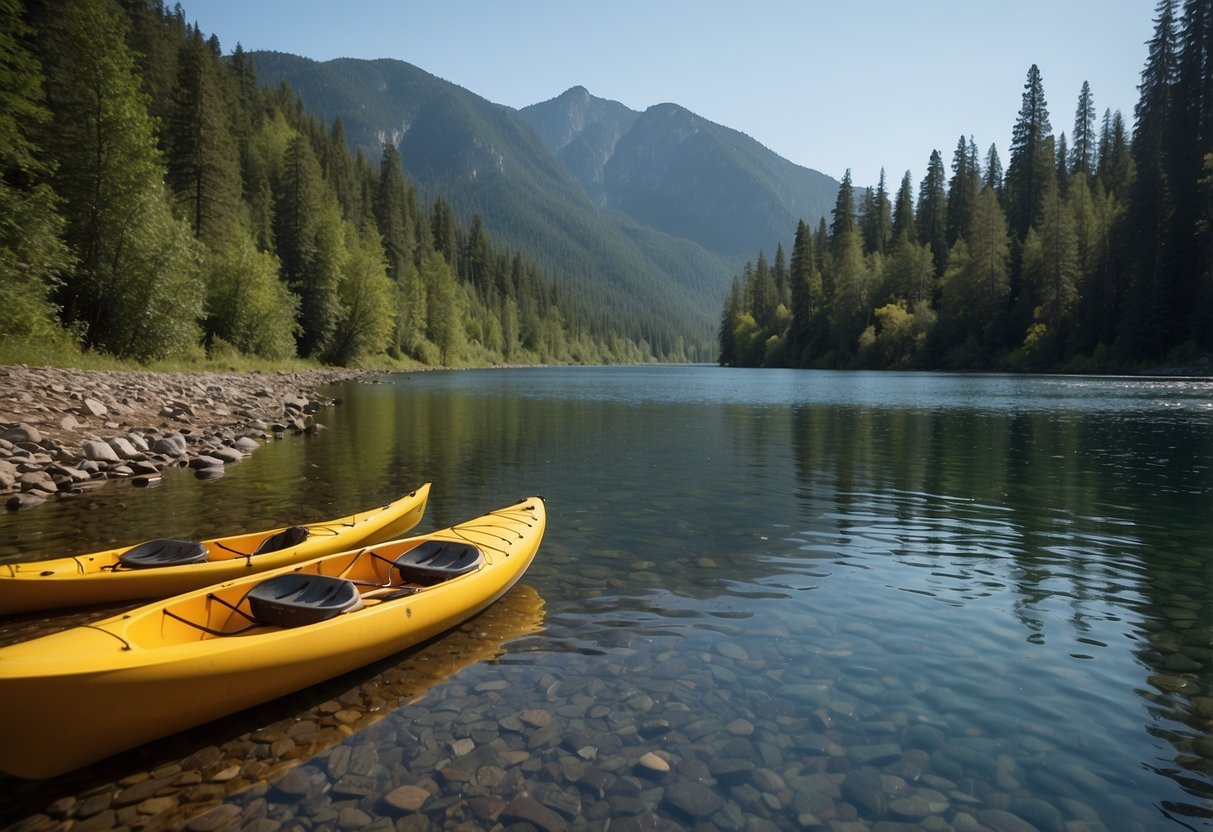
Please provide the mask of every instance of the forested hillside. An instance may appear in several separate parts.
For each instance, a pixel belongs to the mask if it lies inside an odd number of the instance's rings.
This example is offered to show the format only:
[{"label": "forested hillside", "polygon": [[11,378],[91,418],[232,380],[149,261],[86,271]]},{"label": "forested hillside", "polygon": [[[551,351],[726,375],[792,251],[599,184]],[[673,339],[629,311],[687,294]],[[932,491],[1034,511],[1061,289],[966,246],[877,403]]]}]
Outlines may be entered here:
[{"label": "forested hillside", "polygon": [[687,344],[669,336],[656,351],[636,321],[627,322],[593,295],[573,297],[523,252],[493,244],[479,216],[459,224],[449,201],[439,197],[423,201],[404,174],[395,145],[385,141],[374,157],[348,149],[340,121],[325,123],[311,116],[289,88],[262,89],[252,60],[238,48],[225,60],[218,41],[188,24],[181,6],[169,12],[159,0],[98,0],[52,4],[0,1],[0,342],[78,343],[85,348],[137,360],[230,351],[279,360],[298,356],[345,365],[386,354],[437,364],[508,362],[686,360]]},{"label": "forested hillside", "polygon": [[720,323],[720,364],[743,366],[1128,370],[1164,364],[1208,369],[1213,347],[1213,0],[1162,0],[1158,3],[1131,136],[1122,114],[1107,111],[1097,120],[1094,93],[1085,83],[1078,95],[1072,132],[1055,134],[1039,69],[1030,67],[1005,169],[994,145],[983,155],[970,136],[957,141],[949,175],[940,152],[933,153],[915,199],[909,172],[893,192],[883,177],[877,188],[856,193],[848,174],[839,188],[830,224],[799,225],[789,260],[779,246],[770,262],[763,251],[735,279]]},{"label": "forested hillside", "polygon": [[598,208],[518,111],[494,103],[402,61],[341,59],[319,62],[282,53],[258,52],[253,54],[261,80],[272,88],[284,82],[296,91],[308,111],[326,120],[341,119],[350,145],[369,149],[389,140],[397,145],[406,172],[419,193],[440,194],[459,218],[469,220],[479,214],[493,237],[526,253],[550,273],[557,286],[607,318],[606,323],[648,343],[661,355],[689,354],[710,361],[719,298],[742,257],[726,258],[692,241],[667,234],[623,215]]}]

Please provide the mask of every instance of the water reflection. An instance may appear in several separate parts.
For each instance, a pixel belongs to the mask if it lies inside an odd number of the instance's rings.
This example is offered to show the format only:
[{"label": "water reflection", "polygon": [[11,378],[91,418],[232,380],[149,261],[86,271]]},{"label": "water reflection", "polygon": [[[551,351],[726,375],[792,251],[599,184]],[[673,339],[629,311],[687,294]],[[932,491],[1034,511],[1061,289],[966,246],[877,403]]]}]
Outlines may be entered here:
[{"label": "water reflection", "polygon": [[[491,666],[473,665],[330,750],[317,750],[288,777],[271,768],[239,794],[196,795],[239,811],[236,828],[265,822],[335,825],[342,812],[450,827],[506,825],[542,815],[523,795],[572,825],[597,821],[729,830],[746,827],[870,829],[882,822],[927,829],[1105,829],[1213,828],[1213,428],[1213,389],[1190,381],[731,371],[708,368],[580,368],[404,375],[335,390],[346,402],[326,417],[330,431],[266,448],[213,484],[166,483],[149,508],[139,499],[107,495],[96,510],[66,509],[38,532],[51,545],[67,544],[81,527],[113,535],[147,536],[158,514],[184,529],[237,516],[260,528],[285,511],[335,517],[426,480],[435,482],[426,523],[440,528],[526,492],[548,498],[549,532],[527,579],[545,600],[544,632],[512,644]],[[312,723],[305,707],[286,703],[274,717]],[[386,797],[404,787],[419,805],[406,813]]]},{"label": "water reflection", "polygon": [[[82,817],[97,828],[120,825],[121,810],[159,828],[168,828],[206,810],[214,798],[240,793],[276,780],[303,761],[341,756],[340,746],[470,666],[499,658],[508,645],[544,630],[544,601],[532,585],[519,584],[476,618],[414,650],[383,660],[360,670],[111,758],[100,765],[49,780],[31,783],[0,775],[0,787],[6,795],[0,823],[35,813],[58,801],[69,823],[79,802],[71,795],[103,796],[108,816],[84,810]],[[153,813],[131,808],[154,796],[158,800]]]}]

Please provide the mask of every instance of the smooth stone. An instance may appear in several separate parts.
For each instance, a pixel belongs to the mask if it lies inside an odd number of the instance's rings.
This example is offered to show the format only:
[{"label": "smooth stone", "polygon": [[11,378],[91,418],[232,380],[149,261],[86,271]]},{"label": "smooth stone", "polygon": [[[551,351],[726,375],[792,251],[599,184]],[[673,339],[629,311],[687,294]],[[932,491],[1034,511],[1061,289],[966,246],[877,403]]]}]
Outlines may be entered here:
[{"label": "smooth stone", "polygon": [[979,810],[976,816],[979,822],[995,832],[1042,832],[1038,828],[1016,815],[1006,811],[995,809]]},{"label": "smooth stone", "polygon": [[884,790],[884,780],[878,772],[868,769],[858,769],[847,774],[841,785],[842,796],[857,807],[862,815],[875,819],[881,819],[886,815],[888,807]]},{"label": "smooth stone", "polygon": [[856,764],[861,766],[870,765],[875,766],[884,765],[900,759],[903,750],[898,745],[890,743],[868,746],[857,746],[849,749],[848,755]]},{"label": "smooth stone", "polygon": [[302,768],[296,767],[291,769],[273,785],[273,789],[279,793],[289,798],[299,798],[307,794],[311,787],[310,776]]},{"label": "smooth stone", "polygon": [[499,817],[502,821],[507,823],[511,822],[523,824],[529,824],[544,832],[563,832],[567,827],[567,823],[564,818],[555,811],[545,806],[535,799],[527,796],[513,798],[502,810]]},{"label": "smooth stone", "polygon": [[99,418],[106,416],[108,412],[108,408],[103,404],[95,399],[91,398],[85,398],[81,409],[89,415]]},{"label": "smooth stone", "polygon": [[228,804],[218,806],[207,812],[191,819],[182,827],[185,832],[216,832],[227,827],[230,822],[241,813],[240,807]]},{"label": "smooth stone", "polygon": [[105,441],[95,440],[84,443],[82,450],[85,458],[100,462],[119,462],[120,458],[111,445]]},{"label": "smooth stone", "polygon": [[703,784],[694,782],[678,781],[666,787],[662,799],[662,804],[678,814],[694,821],[708,818],[720,809],[725,804],[715,791]]},{"label": "smooth stone", "polygon": [[228,447],[220,447],[212,451],[210,455],[226,463],[230,464],[237,463],[244,459],[245,455],[238,450]]},{"label": "smooth stone", "polygon": [[653,752],[647,752],[638,759],[637,764],[640,768],[648,772],[663,774],[669,772],[670,767],[668,762]]},{"label": "smooth stone", "polygon": [[345,807],[340,810],[337,821],[337,825],[339,829],[352,831],[364,829],[372,824],[372,819],[367,813],[355,807]]},{"label": "smooth stone", "polygon": [[140,453],[129,440],[123,437],[111,437],[105,440],[121,459],[128,459]]},{"label": "smooth stone", "polygon": [[46,498],[43,494],[36,492],[24,492],[11,495],[6,502],[6,507],[12,511],[34,507],[43,503]]},{"label": "smooth stone", "polygon": [[11,443],[18,444],[25,442],[40,443],[42,439],[41,433],[34,427],[25,423],[21,423],[6,429],[0,436],[1,437]]},{"label": "smooth stone", "polygon": [[1049,803],[1036,798],[1023,798],[1012,801],[1010,808],[1011,812],[1026,820],[1042,832],[1065,832],[1065,824],[1059,810]]}]

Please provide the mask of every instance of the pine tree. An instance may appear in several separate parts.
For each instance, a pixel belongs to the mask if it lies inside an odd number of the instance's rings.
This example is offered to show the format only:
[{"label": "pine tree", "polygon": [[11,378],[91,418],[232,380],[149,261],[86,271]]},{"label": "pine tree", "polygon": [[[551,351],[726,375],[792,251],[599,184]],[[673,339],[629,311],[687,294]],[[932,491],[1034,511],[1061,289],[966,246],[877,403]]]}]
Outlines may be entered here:
[{"label": "pine tree", "polygon": [[0,0],[0,340],[21,343],[51,339],[58,335],[57,309],[51,299],[62,273],[69,267],[69,255],[61,240],[63,222],[56,209],[56,200],[47,182],[50,171],[32,134],[51,118],[43,102],[41,63],[23,42],[33,33],[22,19],[18,0]]},{"label": "pine tree", "polygon": [[1095,130],[1095,107],[1089,84],[1084,80],[1078,100],[1073,131],[1073,147],[1068,161],[1070,173],[1079,173],[1091,177],[1096,169],[1097,137]]},{"label": "pine tree", "polygon": [[777,288],[764,253],[760,251],[751,279],[747,287],[751,305],[749,310],[759,327],[765,330],[769,327],[774,318],[778,302]]},{"label": "pine tree", "polygon": [[967,143],[963,135],[958,142],[952,161],[953,176],[948,185],[947,198],[947,243],[950,247],[960,238],[968,235],[976,202],[981,188],[981,176],[976,155],[976,147],[971,138]]},{"label": "pine tree", "polygon": [[870,200],[864,214],[863,229],[865,251],[885,254],[891,239],[891,228],[892,224],[891,213],[892,208],[887,189],[885,171],[881,168],[878,185],[874,193],[869,189]]},{"label": "pine tree", "polygon": [[1012,135],[1012,143],[1005,181],[1008,220],[1014,233],[1021,239],[1036,220],[1046,178],[1055,178],[1051,144],[1046,146],[1051,130],[1041,76],[1038,68],[1034,63],[1029,70],[1022,99],[1022,105]]},{"label": "pine tree", "polygon": [[219,65],[197,29],[192,29],[189,40],[177,55],[179,63],[174,105],[166,126],[168,154],[168,183],[180,213],[190,225],[195,237],[211,248],[232,240],[240,230],[240,208],[242,189],[239,161],[228,118],[230,107],[225,96]]},{"label": "pine tree", "polygon": [[790,306],[790,296],[789,275],[786,257],[781,243],[777,243],[776,253],[772,267],[772,275],[777,291],[777,305]]},{"label": "pine tree", "polygon": [[892,215],[891,238],[894,243],[904,238],[912,241],[916,241],[913,193],[910,171],[906,171],[899,187]]},{"label": "pine tree", "polygon": [[845,173],[837,194],[830,227],[830,250],[832,254],[837,254],[844,238],[848,233],[856,229],[854,196],[850,168]]},{"label": "pine tree", "polygon": [[798,224],[793,246],[790,277],[791,285],[791,308],[792,320],[789,334],[791,354],[799,357],[809,345],[813,322],[821,301],[821,283],[814,256],[812,233],[802,219]]},{"label": "pine tree", "polygon": [[118,8],[107,0],[68,3],[52,21],[42,58],[47,69],[47,99],[54,116],[45,140],[57,164],[53,183],[62,200],[67,240],[79,262],[62,293],[66,318],[83,326],[85,343],[122,356],[145,360],[177,353],[197,343],[203,292],[196,249],[186,227],[173,220],[163,188],[164,170],[133,58],[124,41],[125,23]]},{"label": "pine tree", "polygon": [[394,144],[385,141],[382,150],[382,156],[373,204],[378,229],[383,241],[389,277],[398,285],[402,284],[406,275],[415,262],[416,243],[413,236],[414,224],[412,216],[409,187],[404,178],[399,154]]},{"label": "pine tree", "polygon": [[1002,164],[995,144],[991,144],[986,157],[983,185],[993,191],[1001,200],[1003,196],[1004,185]]},{"label": "pine tree", "polygon": [[1135,171],[1127,221],[1133,230],[1130,298],[1126,307],[1121,348],[1126,356],[1161,358],[1175,342],[1178,324],[1173,315],[1175,280],[1173,253],[1167,247],[1175,207],[1170,174],[1168,130],[1171,121],[1176,67],[1176,29],[1174,0],[1159,0],[1153,38],[1149,41],[1147,61],[1142,73],[1141,95],[1135,110],[1136,125],[1131,147]]},{"label": "pine tree", "polygon": [[927,175],[921,184],[916,212],[916,224],[917,238],[926,244],[931,250],[937,276],[941,276],[946,266],[948,253],[947,232],[947,203],[946,178],[941,155],[937,149],[931,153]]}]

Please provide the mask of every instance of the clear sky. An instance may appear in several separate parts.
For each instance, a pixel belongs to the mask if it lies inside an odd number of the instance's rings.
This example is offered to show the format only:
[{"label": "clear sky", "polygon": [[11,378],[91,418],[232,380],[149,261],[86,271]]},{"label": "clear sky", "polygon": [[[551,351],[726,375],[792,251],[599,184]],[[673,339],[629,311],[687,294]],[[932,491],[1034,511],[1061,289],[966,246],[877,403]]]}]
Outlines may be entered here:
[{"label": "clear sky", "polygon": [[777,0],[621,0],[594,4],[563,0],[182,0],[188,20],[218,37],[226,54],[239,42],[247,50],[273,49],[321,60],[342,57],[402,59],[494,102],[517,108],[547,100],[578,84],[639,111],[664,101],[679,104],[705,118],[748,134],[786,159],[839,178],[850,167],[855,185],[874,185],[883,166],[892,192],[908,169],[917,190],[933,148],[941,151],[948,170],[959,137],[972,135],[983,155],[995,143],[1004,167],[1028,69],[1034,62],[1040,68],[1054,133],[1071,133],[1082,81],[1089,81],[1099,119],[1106,108],[1121,111],[1131,129],[1155,0]]}]

